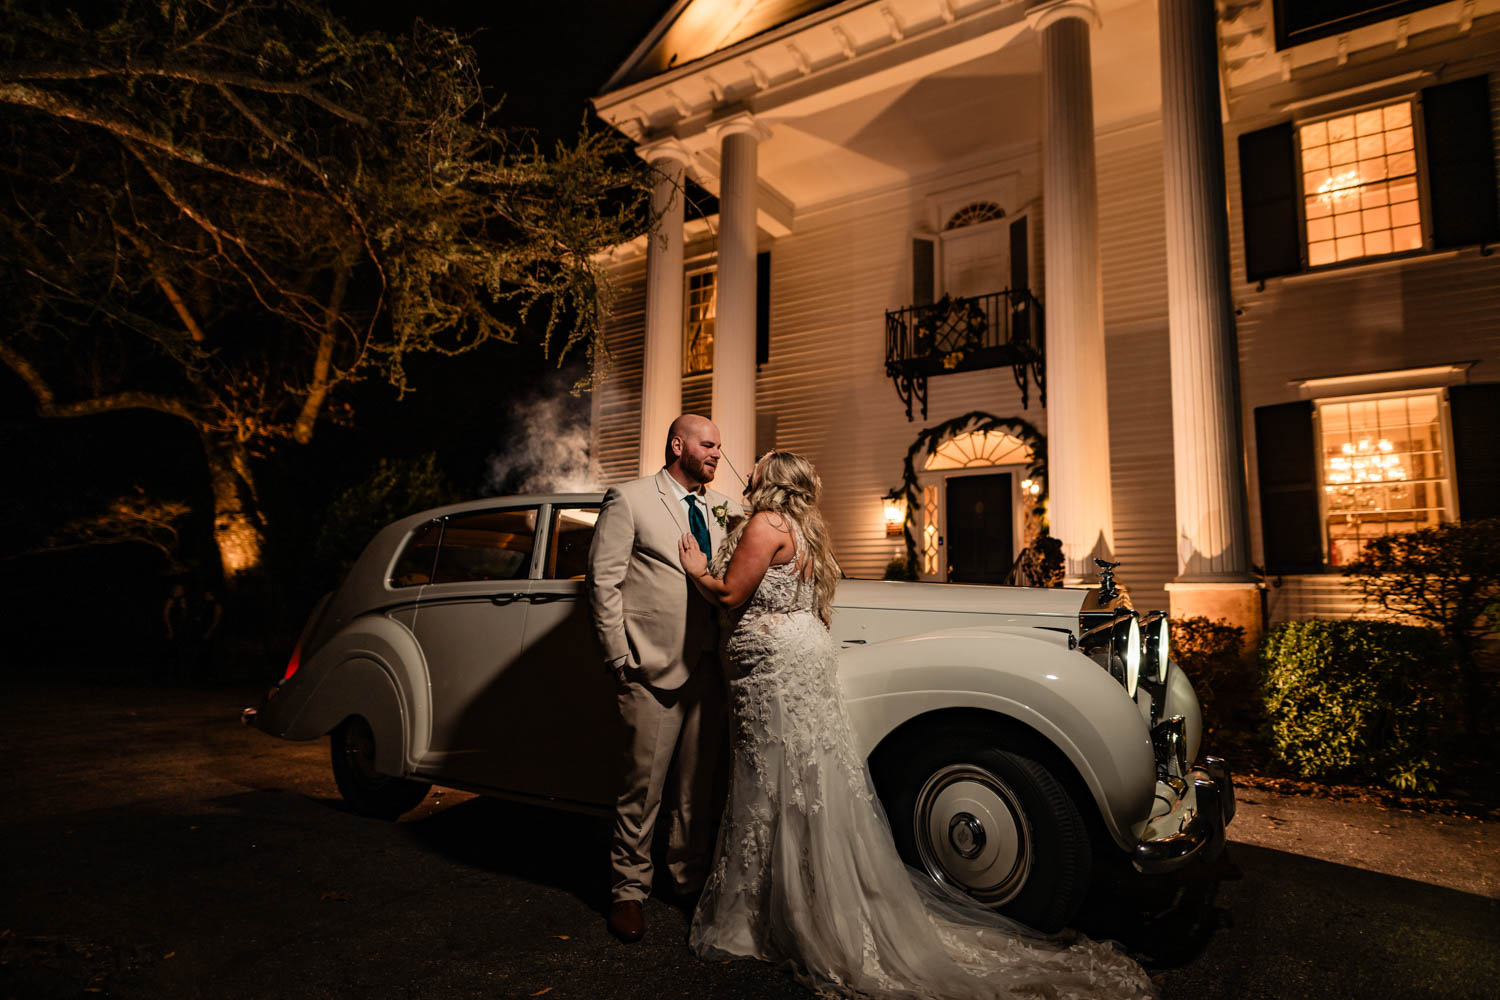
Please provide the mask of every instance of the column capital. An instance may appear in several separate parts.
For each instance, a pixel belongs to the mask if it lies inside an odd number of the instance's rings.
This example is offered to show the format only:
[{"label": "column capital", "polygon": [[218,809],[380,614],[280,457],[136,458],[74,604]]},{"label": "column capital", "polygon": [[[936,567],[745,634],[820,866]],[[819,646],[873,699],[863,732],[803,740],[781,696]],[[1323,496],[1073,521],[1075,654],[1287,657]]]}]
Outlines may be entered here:
[{"label": "column capital", "polygon": [[682,141],[673,135],[637,145],[636,152],[649,164],[655,165],[665,162],[673,162],[685,168],[690,167],[693,162],[693,154]]},{"label": "column capital", "polygon": [[1102,24],[1098,11],[1092,0],[1043,0],[1029,7],[1026,12],[1026,17],[1029,27],[1034,31],[1039,33],[1054,24],[1066,19],[1073,18],[1082,20],[1095,29],[1101,28]]},{"label": "column capital", "polygon": [[708,131],[716,141],[721,141],[729,135],[747,134],[757,141],[762,141],[770,137],[771,129],[752,113],[747,111],[740,111],[709,124]]}]

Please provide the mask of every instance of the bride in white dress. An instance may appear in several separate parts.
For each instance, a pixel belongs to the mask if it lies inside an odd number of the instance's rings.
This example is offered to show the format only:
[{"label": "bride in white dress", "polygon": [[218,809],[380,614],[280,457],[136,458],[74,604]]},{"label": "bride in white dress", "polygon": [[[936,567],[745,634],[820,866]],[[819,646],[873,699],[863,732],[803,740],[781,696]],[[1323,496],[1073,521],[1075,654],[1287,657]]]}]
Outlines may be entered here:
[{"label": "bride in white dress", "polygon": [[679,553],[685,570],[709,599],[730,610],[735,623],[724,650],[732,705],[733,760],[728,804],[706,887],[696,908],[689,943],[704,958],[753,957],[781,965],[820,995],[864,998],[1131,998],[1155,995],[1141,966],[1110,946],[1077,936],[1044,937],[963,897],[950,898],[903,864],[855,743],[837,677],[837,648],[827,628],[839,572],[816,501],[821,484],[810,462],[791,452],[770,452],[757,463],[744,492],[752,515],[733,530],[710,567],[691,536],[685,536]]}]

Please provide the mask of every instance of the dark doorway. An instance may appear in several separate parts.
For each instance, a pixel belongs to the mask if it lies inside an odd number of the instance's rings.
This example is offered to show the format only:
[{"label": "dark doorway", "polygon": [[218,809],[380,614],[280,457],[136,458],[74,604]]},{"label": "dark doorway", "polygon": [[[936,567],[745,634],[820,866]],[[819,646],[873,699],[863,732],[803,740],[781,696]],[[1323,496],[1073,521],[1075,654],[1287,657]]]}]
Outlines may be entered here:
[{"label": "dark doorway", "polygon": [[1012,477],[1006,473],[978,476],[955,476],[947,480],[947,524],[948,582],[1004,584],[1014,561],[1013,536]]}]

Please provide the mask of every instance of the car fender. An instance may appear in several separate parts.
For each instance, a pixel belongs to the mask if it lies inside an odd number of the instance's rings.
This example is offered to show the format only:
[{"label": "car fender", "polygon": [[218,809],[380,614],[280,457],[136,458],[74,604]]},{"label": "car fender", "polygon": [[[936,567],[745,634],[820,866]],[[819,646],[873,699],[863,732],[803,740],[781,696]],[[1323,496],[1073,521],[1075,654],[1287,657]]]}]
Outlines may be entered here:
[{"label": "car fender", "polygon": [[899,726],[928,714],[954,708],[986,710],[1019,722],[1039,734],[1067,758],[1083,780],[1111,837],[1122,847],[1133,847],[1151,808],[1156,787],[1156,765],[1147,722],[1116,679],[1088,657],[1070,648],[1067,633],[1025,627],[982,627],[936,631],[843,650],[839,673],[857,738],[866,757]]},{"label": "car fender", "polygon": [[350,715],[361,715],[369,722],[376,741],[376,770],[394,775],[409,773],[430,739],[430,715],[425,663],[416,640],[406,627],[382,614],[360,616],[329,639],[268,701],[257,721],[259,728],[288,740],[310,740],[324,736]]}]

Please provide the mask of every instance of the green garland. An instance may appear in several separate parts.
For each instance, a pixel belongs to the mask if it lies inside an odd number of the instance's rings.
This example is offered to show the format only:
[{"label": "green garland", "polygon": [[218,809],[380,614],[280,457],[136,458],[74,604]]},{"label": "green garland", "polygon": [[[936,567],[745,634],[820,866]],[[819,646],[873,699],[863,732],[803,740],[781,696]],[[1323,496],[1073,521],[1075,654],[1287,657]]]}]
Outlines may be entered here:
[{"label": "green garland", "polygon": [[933,455],[946,440],[966,433],[1002,430],[1014,435],[1030,448],[1031,460],[1027,467],[1027,477],[1042,484],[1042,492],[1035,497],[1033,510],[1042,531],[1046,530],[1043,514],[1047,498],[1046,477],[1046,439],[1030,422],[1018,417],[1002,418],[983,411],[972,411],[946,422],[921,430],[905,456],[902,485],[891,493],[905,499],[905,517],[903,529],[906,550],[907,566],[913,570],[917,567],[917,546],[913,526],[920,495],[915,462],[919,454]]}]

